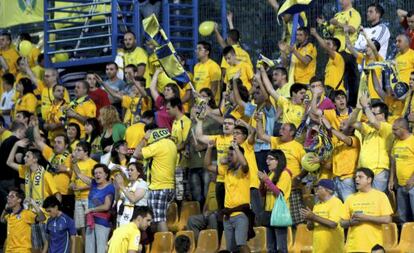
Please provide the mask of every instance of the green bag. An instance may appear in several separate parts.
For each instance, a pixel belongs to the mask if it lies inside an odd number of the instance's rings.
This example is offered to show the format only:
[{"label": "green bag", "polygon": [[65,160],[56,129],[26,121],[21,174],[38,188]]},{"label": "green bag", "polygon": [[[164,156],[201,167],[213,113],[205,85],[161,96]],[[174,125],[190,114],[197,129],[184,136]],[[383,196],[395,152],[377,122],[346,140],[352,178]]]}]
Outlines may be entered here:
[{"label": "green bag", "polygon": [[289,208],[288,209],[287,205],[281,192],[275,202],[274,206],[272,210],[270,221],[270,225],[272,226],[279,227],[287,227],[292,225],[292,219]]}]

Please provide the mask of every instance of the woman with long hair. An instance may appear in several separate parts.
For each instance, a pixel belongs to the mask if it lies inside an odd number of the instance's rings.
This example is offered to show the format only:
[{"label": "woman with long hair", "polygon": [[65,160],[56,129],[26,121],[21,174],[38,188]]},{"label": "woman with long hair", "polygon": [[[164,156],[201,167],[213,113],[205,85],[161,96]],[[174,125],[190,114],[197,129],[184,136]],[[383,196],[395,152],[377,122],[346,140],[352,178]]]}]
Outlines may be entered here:
[{"label": "woman with long hair", "polygon": [[265,195],[265,211],[263,215],[265,221],[262,221],[262,225],[266,225],[267,237],[267,248],[268,252],[275,252],[287,253],[287,227],[274,227],[270,225],[270,221],[271,213],[277,198],[282,193],[286,203],[289,203],[290,192],[291,192],[292,175],[288,168],[286,168],[286,158],[284,152],[278,149],[269,151],[266,160],[269,170],[269,174],[259,171],[258,174],[261,181],[260,189],[263,195]]},{"label": "woman with long hair", "polygon": [[69,152],[73,152],[75,149],[80,140],[81,132],[80,126],[76,123],[72,122],[73,123],[69,123],[66,130],[66,134],[68,138],[69,142],[69,148],[68,146]]},{"label": "woman with long hair", "polygon": [[133,162],[128,164],[127,172],[128,176],[127,184],[125,184],[125,180],[122,174],[118,174],[115,178],[115,182],[119,190],[119,198],[117,204],[117,227],[129,223],[133,213],[135,206],[147,206],[148,196],[148,184],[145,180],[145,176],[142,164],[135,162]]},{"label": "woman with long hair", "polygon": [[97,118],[88,118],[85,123],[85,134],[86,132],[85,141],[88,142],[91,146],[91,157],[95,160],[99,160],[99,158],[102,154],[102,150],[100,141],[101,139],[100,134],[101,136],[100,126],[99,122]]},{"label": "woman with long hair", "polygon": [[21,78],[17,84],[16,86],[16,90],[19,96],[18,97],[15,105],[15,109],[14,111],[15,113],[19,111],[27,111],[33,114],[35,114],[38,101],[34,93],[34,86],[32,81],[28,78]]},{"label": "woman with long hair", "polygon": [[126,128],[124,124],[120,120],[118,112],[114,106],[110,105],[101,108],[100,111],[99,121],[103,129],[100,142],[102,150],[106,153],[111,151],[112,145],[116,142],[124,139],[125,135]]}]

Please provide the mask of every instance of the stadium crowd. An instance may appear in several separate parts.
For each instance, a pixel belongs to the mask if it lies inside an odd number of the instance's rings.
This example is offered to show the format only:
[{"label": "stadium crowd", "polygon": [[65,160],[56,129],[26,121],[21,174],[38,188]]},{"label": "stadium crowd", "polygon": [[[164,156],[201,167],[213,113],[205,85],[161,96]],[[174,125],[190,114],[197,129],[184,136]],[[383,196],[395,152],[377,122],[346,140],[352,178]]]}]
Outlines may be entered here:
[{"label": "stadium crowd", "polygon": [[[180,86],[163,71],[150,43],[140,48],[132,31],[124,34],[123,70],[114,62],[107,63],[103,75],[89,71],[83,80],[77,81],[72,99],[64,84],[60,82],[58,69],[44,68],[44,57],[35,46],[28,57],[21,57],[13,45],[11,33],[0,34],[0,71],[2,80],[0,111],[0,194],[2,213],[2,238],[6,238],[3,252],[78,252],[76,240],[82,241],[86,253],[147,252],[156,232],[192,230],[196,242],[203,229],[216,229],[219,237],[226,241],[226,248],[220,252],[249,252],[248,240],[254,237],[254,227],[266,226],[267,252],[288,252],[288,235],[303,223],[312,232],[312,252],[384,252],[382,224],[396,223],[400,229],[406,223],[414,221],[414,138],[412,134],[414,122],[414,11],[397,10],[404,33],[396,35],[397,56],[386,56],[391,33],[382,19],[384,8],[373,2],[363,14],[352,7],[352,0],[340,0],[342,10],[329,19],[318,18],[316,27],[299,27],[296,32],[296,43],[290,46],[292,15],[283,15],[284,38],[278,43],[281,56],[277,63],[262,56],[254,67],[249,54],[239,45],[240,34],[233,24],[233,13],[228,13],[229,29],[227,38],[223,38],[217,25],[213,31],[217,42],[222,48],[222,59],[220,65],[211,58],[212,44],[199,40],[196,50],[198,61],[190,75],[192,82]],[[172,227],[167,212],[172,205],[181,212],[189,201],[196,202],[200,212],[191,216],[177,228]],[[322,79],[316,76],[317,56],[323,54],[328,58]],[[187,236],[176,236],[176,252],[189,252]],[[279,7],[277,0],[268,0],[269,5],[277,11]],[[360,15],[366,15],[368,24],[362,28]],[[32,40],[28,34],[20,34],[20,40]]]}]

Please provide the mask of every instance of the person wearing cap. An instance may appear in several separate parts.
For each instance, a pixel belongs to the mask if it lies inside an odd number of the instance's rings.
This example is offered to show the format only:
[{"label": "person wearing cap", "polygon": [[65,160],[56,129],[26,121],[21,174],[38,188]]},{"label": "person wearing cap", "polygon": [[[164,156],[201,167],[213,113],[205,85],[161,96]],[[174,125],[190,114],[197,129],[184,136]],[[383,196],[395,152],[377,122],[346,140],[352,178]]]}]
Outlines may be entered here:
[{"label": "person wearing cap", "polygon": [[339,226],[339,222],[344,215],[344,206],[340,199],[335,196],[335,186],[333,181],[329,179],[320,179],[316,188],[316,195],[319,202],[314,207],[312,211],[308,208],[300,210],[300,213],[304,216],[307,221],[307,225],[308,229],[313,230],[313,252],[316,253],[328,252],[330,253],[339,252],[337,253],[344,252],[344,233],[342,227]]},{"label": "person wearing cap", "polygon": [[374,173],[371,169],[365,168],[360,168],[356,170],[355,182],[358,192],[355,193],[348,197],[344,204],[344,209],[345,213],[343,219],[339,222],[344,229],[348,229],[346,249],[346,252],[371,252],[371,248],[377,244],[383,245],[383,239],[382,224],[387,224],[392,222],[392,218],[393,210],[386,194],[373,188],[374,177]]}]

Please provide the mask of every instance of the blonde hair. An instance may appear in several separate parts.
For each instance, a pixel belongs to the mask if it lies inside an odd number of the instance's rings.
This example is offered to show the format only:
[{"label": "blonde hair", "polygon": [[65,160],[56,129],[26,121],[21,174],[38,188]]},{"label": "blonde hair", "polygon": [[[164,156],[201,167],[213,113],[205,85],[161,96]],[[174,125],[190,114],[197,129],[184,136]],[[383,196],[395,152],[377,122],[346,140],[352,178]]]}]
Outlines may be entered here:
[{"label": "blonde hair", "polygon": [[115,123],[119,123],[121,122],[118,112],[114,106],[110,105],[109,105],[101,108],[100,111],[99,120],[103,128],[104,129],[108,129],[112,127]]}]

